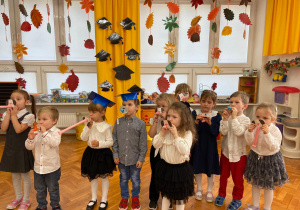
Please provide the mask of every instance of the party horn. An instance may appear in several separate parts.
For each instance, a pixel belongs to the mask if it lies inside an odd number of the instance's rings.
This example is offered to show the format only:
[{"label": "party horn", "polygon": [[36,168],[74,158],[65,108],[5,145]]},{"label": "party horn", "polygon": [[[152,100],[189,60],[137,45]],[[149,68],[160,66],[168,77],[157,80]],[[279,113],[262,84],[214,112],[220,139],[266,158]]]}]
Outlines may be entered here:
[{"label": "party horn", "polygon": [[7,100],[6,103],[8,105],[4,106],[0,106],[0,108],[7,108],[14,107],[16,105],[16,101],[11,99]]},{"label": "party horn", "polygon": [[252,147],[256,148],[257,144],[258,137],[260,128],[259,124],[260,125],[261,123],[261,125],[265,124],[263,120],[259,120],[260,124],[258,122],[258,126],[256,130],[255,139],[252,145]]},{"label": "party horn", "polygon": [[67,128],[63,130],[58,132],[59,134],[60,135],[65,132],[75,127],[76,127],[76,126],[88,121],[88,118],[85,119]]}]

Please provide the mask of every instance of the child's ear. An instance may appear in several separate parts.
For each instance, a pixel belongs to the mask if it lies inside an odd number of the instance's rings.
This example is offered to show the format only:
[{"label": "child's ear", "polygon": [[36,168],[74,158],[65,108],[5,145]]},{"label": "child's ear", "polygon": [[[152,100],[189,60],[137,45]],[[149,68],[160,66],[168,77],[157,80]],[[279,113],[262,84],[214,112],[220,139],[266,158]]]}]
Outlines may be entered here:
[{"label": "child's ear", "polygon": [[59,119],[55,119],[53,123],[54,126],[57,122],[58,120]]},{"label": "child's ear", "polygon": [[30,104],[30,100],[26,100],[25,105],[29,105]]},{"label": "child's ear", "polygon": [[248,104],[244,104],[244,108],[242,109],[246,109],[248,106]]}]

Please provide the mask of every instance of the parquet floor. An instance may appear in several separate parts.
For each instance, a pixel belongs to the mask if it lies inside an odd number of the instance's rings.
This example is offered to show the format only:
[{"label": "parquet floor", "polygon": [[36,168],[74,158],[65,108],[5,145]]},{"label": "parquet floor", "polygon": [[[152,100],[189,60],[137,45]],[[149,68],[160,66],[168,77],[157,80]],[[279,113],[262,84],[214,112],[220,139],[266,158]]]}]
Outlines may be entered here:
[{"label": "parquet floor", "polygon": [[[61,145],[60,146],[60,154],[62,167],[62,174],[60,182],[61,205],[64,210],[81,210],[85,209],[87,204],[91,197],[90,186],[88,179],[80,176],[80,163],[83,152],[87,145],[86,142],[75,140],[75,136],[63,136]],[[290,180],[290,182],[281,188],[277,188],[274,194],[274,200],[272,206],[272,210],[281,210],[285,209],[292,210],[300,210],[300,159],[289,159],[285,158],[286,166]],[[0,172],[0,210],[4,210],[6,206],[14,197],[14,192],[10,173]],[[140,198],[142,210],[147,210],[149,201],[148,196],[148,191],[151,173],[149,157],[149,149],[141,173],[141,189]],[[221,207],[217,207],[212,203],[208,203],[204,200],[198,201],[191,197],[186,205],[186,209],[192,210],[197,209],[209,210],[208,209],[222,210],[226,209],[232,199],[231,193],[234,184],[230,178],[228,185],[227,192],[228,195],[225,201],[225,206]],[[108,207],[109,210],[117,210],[119,202],[121,198],[120,194],[119,179],[119,172],[115,172],[113,177],[110,178],[110,185],[108,197],[109,206]],[[251,185],[245,183],[245,188],[243,202],[243,209],[247,207],[246,203],[251,203]],[[32,175],[32,191],[30,197],[32,204],[29,209],[32,210],[38,205],[35,198],[35,191],[33,187],[33,172]],[[214,196],[218,194],[219,176],[216,176],[213,192]],[[2,156],[5,140],[4,141],[5,136],[0,136],[0,155]],[[98,199],[101,199],[101,182],[100,180],[98,191]],[[206,189],[206,178],[203,178],[204,189]],[[261,210],[263,207],[263,195],[261,198]],[[221,141],[218,145],[220,152]],[[161,198],[159,201],[159,208],[161,205]],[[150,146],[152,142],[148,142],[148,146]],[[49,205],[48,203],[48,209],[51,209]]]}]

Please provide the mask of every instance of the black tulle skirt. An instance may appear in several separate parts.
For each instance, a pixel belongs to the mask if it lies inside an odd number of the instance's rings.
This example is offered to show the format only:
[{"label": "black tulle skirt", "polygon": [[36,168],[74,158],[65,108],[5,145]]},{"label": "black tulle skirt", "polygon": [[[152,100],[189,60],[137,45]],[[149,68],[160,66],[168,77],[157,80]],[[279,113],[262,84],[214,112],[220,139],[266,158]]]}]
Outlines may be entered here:
[{"label": "black tulle skirt", "polygon": [[116,166],[114,162],[113,157],[112,151],[108,148],[98,149],[92,149],[92,148],[88,146],[84,151],[81,163],[81,175],[84,177],[88,177],[89,181],[91,181],[99,177],[104,178],[108,176],[113,176],[113,171],[116,171]]},{"label": "black tulle skirt", "polygon": [[194,174],[193,169],[189,162],[185,162],[181,164],[170,164],[161,159],[157,164],[155,168],[156,176],[155,174],[156,183],[156,187],[163,197],[166,197],[171,200],[178,201],[184,201],[185,204],[188,200],[188,197],[194,195]]},{"label": "black tulle skirt", "polygon": [[275,190],[275,186],[281,186],[289,181],[285,166],[284,160],[281,152],[277,152],[276,154],[268,156],[264,156],[260,157],[258,154],[251,150],[248,155],[247,160],[246,168],[244,174],[245,179],[249,183],[261,189]]}]

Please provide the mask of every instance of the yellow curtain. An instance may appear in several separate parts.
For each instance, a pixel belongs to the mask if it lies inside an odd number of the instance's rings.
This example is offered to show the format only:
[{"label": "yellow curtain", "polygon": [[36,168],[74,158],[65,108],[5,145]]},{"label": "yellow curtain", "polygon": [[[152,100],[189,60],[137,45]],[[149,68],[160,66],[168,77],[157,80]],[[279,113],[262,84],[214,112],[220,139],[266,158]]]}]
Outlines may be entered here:
[{"label": "yellow curtain", "polygon": [[[105,16],[112,24],[112,30],[109,28],[105,30],[99,28],[98,24],[95,25],[96,53],[102,50],[102,49],[111,54],[111,61],[109,60],[102,62],[97,61],[97,75],[98,93],[116,103],[112,108],[107,107],[106,117],[109,124],[114,125],[117,118],[123,116],[119,110],[122,105],[122,101],[121,97],[114,97],[118,94],[128,93],[128,89],[135,84],[140,87],[140,61],[137,59],[133,61],[126,58],[128,57],[124,54],[132,48],[140,53],[140,5],[139,0],[95,0],[94,2],[95,22]],[[131,74],[131,79],[129,80],[122,81],[115,78],[116,72],[112,69],[123,64],[136,73]],[[135,25],[136,31],[132,26],[132,30],[124,30],[120,23],[123,20],[128,17],[137,25]],[[123,39],[123,44],[119,43],[114,45],[107,39],[114,32],[118,33]],[[113,91],[103,92],[99,85],[106,80],[113,85]],[[140,117],[140,109],[136,116]]]},{"label": "yellow curtain", "polygon": [[299,13],[300,5],[300,0],[268,0],[267,7],[265,27],[264,46],[263,55],[266,56],[280,54],[289,54],[297,52],[300,52],[300,11]]}]

